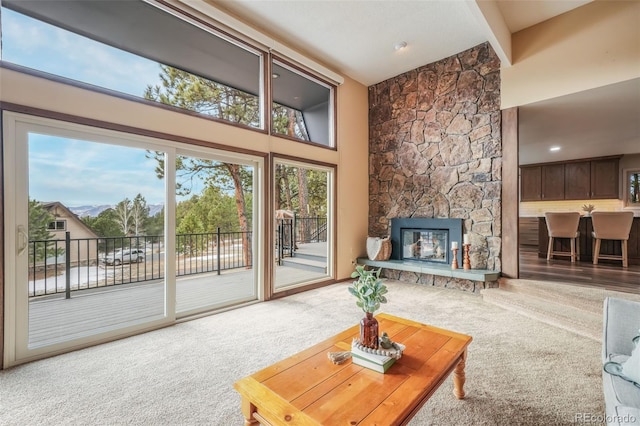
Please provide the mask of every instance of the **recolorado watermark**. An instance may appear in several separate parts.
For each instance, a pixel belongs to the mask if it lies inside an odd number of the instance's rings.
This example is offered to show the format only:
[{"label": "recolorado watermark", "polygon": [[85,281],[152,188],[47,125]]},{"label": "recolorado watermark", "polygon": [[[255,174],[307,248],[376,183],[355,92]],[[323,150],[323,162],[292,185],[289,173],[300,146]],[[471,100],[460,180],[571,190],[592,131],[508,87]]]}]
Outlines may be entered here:
[{"label": "recolorado watermark", "polygon": [[627,424],[633,424],[638,423],[638,418],[631,414],[611,416],[603,414],[583,413],[576,413],[574,419],[574,423],[597,423],[601,424],[605,423],[610,424],[608,423],[620,424],[618,423]]}]

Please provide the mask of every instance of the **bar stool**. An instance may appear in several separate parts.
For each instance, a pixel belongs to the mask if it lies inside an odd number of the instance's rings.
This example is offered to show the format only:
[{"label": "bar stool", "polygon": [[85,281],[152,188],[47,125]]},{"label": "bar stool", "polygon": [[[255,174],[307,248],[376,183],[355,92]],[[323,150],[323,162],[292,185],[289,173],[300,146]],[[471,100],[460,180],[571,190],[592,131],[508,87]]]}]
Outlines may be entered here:
[{"label": "bar stool", "polygon": [[[579,236],[578,228],[580,217],[580,213],[576,212],[546,212],[545,216],[549,239],[547,254],[547,262],[554,256],[570,256],[573,264],[576,260],[580,260]],[[558,251],[553,251],[554,238],[565,238],[570,239],[570,252]]]},{"label": "bar stool", "polygon": [[[592,218],[593,230],[592,235],[595,240],[593,255],[593,264],[597,266],[599,259],[622,260],[622,267],[628,267],[628,254],[627,245],[633,221],[633,212],[629,211],[621,212],[592,212]],[[600,255],[601,240],[621,240],[622,256],[610,255]]]}]

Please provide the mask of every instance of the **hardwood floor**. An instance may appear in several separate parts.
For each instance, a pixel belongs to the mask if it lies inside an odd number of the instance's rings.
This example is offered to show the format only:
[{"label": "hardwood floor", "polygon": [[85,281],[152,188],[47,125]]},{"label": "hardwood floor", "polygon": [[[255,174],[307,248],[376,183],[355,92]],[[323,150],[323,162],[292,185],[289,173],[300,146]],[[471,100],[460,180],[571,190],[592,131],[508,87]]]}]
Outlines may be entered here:
[{"label": "hardwood floor", "polygon": [[573,265],[568,258],[554,259],[548,262],[545,258],[539,258],[537,252],[537,246],[521,245],[520,250],[520,278],[525,279],[571,283],[602,288],[609,290],[631,293],[640,294],[640,265],[631,265],[627,268],[623,268],[620,262],[601,263],[594,265],[590,262],[577,262]]}]

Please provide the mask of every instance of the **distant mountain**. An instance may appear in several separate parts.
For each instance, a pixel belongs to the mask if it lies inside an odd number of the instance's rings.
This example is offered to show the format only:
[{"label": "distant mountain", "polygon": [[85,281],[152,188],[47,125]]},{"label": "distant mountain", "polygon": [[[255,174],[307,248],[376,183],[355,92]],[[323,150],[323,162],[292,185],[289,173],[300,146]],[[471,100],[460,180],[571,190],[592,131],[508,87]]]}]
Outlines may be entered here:
[{"label": "distant mountain", "polygon": [[[105,210],[116,207],[113,205],[87,205],[85,206],[69,207],[69,211],[70,210],[79,217],[95,217]],[[146,207],[149,207],[149,216],[154,216],[158,213],[164,208],[164,204],[151,204]]]},{"label": "distant mountain", "polygon": [[69,207],[69,211],[70,210],[79,217],[95,217],[99,215],[103,211],[114,206],[108,205],[88,205],[86,206]]}]

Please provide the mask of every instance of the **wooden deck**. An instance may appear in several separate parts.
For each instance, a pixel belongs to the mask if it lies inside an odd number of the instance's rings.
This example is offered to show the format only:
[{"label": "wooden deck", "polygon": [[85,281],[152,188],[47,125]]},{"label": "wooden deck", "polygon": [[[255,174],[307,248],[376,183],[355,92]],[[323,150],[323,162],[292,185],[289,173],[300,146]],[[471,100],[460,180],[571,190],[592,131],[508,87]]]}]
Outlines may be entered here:
[{"label": "wooden deck", "polygon": [[[29,347],[33,349],[134,325],[160,319],[164,317],[164,282],[159,280],[72,292],[72,299],[64,299],[64,294],[30,299],[29,304]],[[178,316],[199,311],[211,310],[257,299],[257,292],[252,270],[235,270],[219,274],[211,273],[180,277],[176,281],[176,310]],[[293,284],[317,279],[319,274],[311,272],[283,266],[277,268],[280,285],[287,283]]]}]

